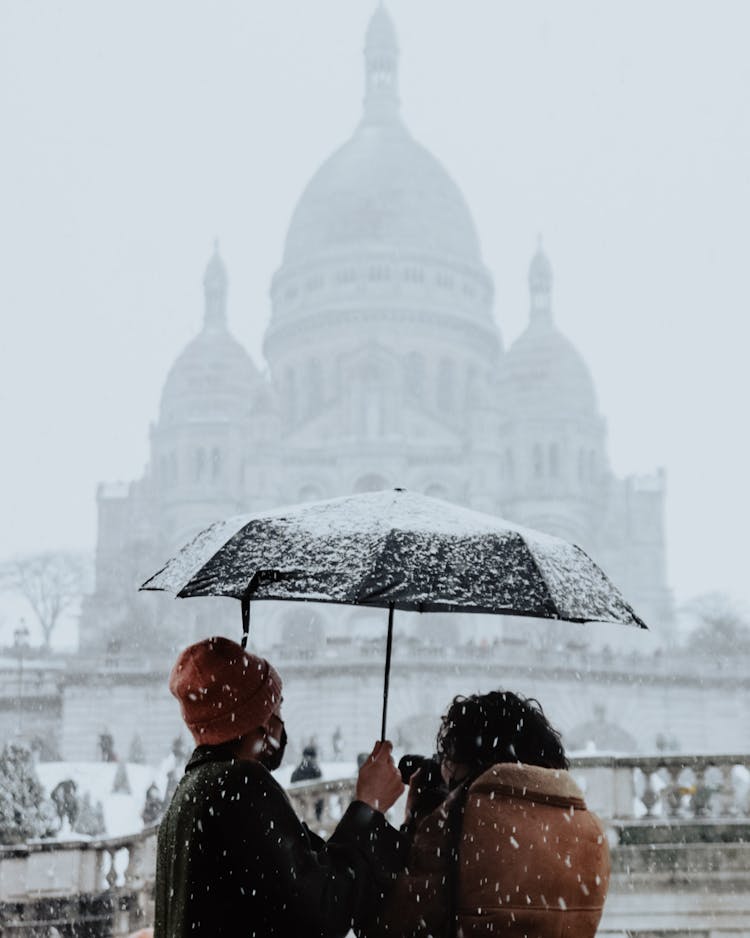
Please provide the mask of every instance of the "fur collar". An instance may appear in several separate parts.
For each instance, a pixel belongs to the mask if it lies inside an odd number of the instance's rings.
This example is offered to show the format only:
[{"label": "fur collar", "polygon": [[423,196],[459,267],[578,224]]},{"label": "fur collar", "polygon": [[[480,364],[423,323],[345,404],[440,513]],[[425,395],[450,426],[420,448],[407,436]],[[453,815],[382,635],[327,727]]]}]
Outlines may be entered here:
[{"label": "fur collar", "polygon": [[500,763],[493,766],[478,777],[471,785],[469,791],[473,793],[487,793],[498,792],[509,797],[520,798],[539,803],[553,804],[582,810],[586,808],[583,793],[568,771],[516,763]]}]

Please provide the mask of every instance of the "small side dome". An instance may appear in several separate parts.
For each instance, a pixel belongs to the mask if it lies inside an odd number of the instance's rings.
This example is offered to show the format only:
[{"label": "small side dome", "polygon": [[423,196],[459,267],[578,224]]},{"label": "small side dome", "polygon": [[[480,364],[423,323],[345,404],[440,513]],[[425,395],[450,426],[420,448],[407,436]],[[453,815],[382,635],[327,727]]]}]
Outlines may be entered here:
[{"label": "small side dome", "polygon": [[203,329],[185,348],[173,365],[167,377],[162,394],[160,410],[160,421],[162,425],[245,418],[251,413],[253,399],[264,381],[245,349],[229,332],[226,322],[226,311],[228,280],[227,273],[215,242],[213,255],[209,261],[203,279],[205,305]]},{"label": "small side dome", "polygon": [[532,322],[511,347],[506,355],[503,379],[504,403],[512,417],[594,416],[598,413],[594,383],[585,361],[573,344],[551,323]]},{"label": "small side dome", "polygon": [[597,415],[597,404],[593,380],[584,359],[569,339],[556,328],[551,311],[552,265],[540,245],[532,259],[529,269],[530,304],[530,321],[526,329],[510,348],[505,358],[502,382],[502,401],[510,416],[545,418],[576,415],[591,417]]},{"label": "small side dome", "polygon": [[188,422],[234,419],[242,419],[250,415],[252,400],[263,379],[244,348],[229,332],[205,329],[188,344],[169,371],[161,397],[160,420],[161,425]]}]

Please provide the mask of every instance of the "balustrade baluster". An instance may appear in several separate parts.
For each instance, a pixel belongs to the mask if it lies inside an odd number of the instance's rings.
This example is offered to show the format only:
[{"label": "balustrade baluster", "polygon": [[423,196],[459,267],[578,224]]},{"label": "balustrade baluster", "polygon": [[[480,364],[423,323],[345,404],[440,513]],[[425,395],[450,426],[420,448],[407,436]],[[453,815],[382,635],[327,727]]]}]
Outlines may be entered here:
[{"label": "balustrade baluster", "polygon": [[143,841],[136,841],[125,846],[128,856],[127,863],[124,874],[124,882],[126,886],[133,886],[139,883],[142,878],[142,865],[141,861],[144,853],[144,846]]},{"label": "balustrade baluster", "polygon": [[730,763],[720,765],[721,777],[721,785],[719,793],[719,816],[724,817],[736,817],[740,812],[735,784],[733,775],[734,765]]},{"label": "balustrade baluster", "polygon": [[662,792],[666,807],[666,813],[668,817],[675,818],[679,816],[682,804],[683,792],[680,782],[680,776],[683,770],[684,766],[680,764],[671,764],[666,766],[669,777],[669,782]]},{"label": "balustrade baluster", "polygon": [[644,790],[641,796],[641,800],[646,810],[646,817],[650,818],[653,817],[653,809],[659,800],[659,796],[652,783],[652,777],[654,773],[643,767],[642,771],[644,779]]},{"label": "balustrade baluster", "polygon": [[637,769],[631,760],[624,764],[615,764],[612,786],[613,796],[613,801],[608,811],[604,816],[608,819],[621,818],[632,818],[635,812],[636,790],[636,779]]},{"label": "balustrade baluster", "polygon": [[707,816],[711,800],[712,792],[706,781],[706,773],[707,767],[703,765],[696,765],[694,772],[693,792],[690,801],[690,806],[693,816],[697,818]]},{"label": "balustrade baluster", "polygon": [[116,848],[107,848],[106,852],[109,858],[109,868],[105,878],[109,888],[113,890],[117,883],[117,873],[115,864]]}]

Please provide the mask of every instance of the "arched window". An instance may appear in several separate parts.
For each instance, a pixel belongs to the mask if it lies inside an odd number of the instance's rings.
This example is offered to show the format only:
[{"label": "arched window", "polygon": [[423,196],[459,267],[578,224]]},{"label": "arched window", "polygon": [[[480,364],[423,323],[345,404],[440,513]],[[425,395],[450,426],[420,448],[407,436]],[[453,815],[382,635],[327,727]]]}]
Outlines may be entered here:
[{"label": "arched window", "polygon": [[412,352],[407,356],[406,363],[406,367],[405,380],[407,392],[417,399],[422,399],[424,392],[424,373],[425,369],[423,356],[416,352]]},{"label": "arched window", "polygon": [[559,447],[557,443],[551,443],[549,446],[549,456],[548,460],[549,466],[549,473],[551,477],[556,478],[559,474]]},{"label": "arched window", "polygon": [[437,378],[437,406],[442,412],[449,413],[453,412],[455,399],[454,390],[454,365],[452,361],[448,359],[444,359],[439,363]]},{"label": "arched window", "polygon": [[288,422],[293,423],[296,421],[297,413],[297,398],[295,373],[292,368],[287,368],[284,381],[284,406]]},{"label": "arched window", "polygon": [[213,447],[211,454],[211,477],[214,482],[218,481],[221,476],[222,467],[221,450],[217,447]]},{"label": "arched window", "polygon": [[203,480],[205,474],[206,464],[206,451],[201,447],[196,450],[194,456],[194,481],[199,482]]},{"label": "arched window", "polygon": [[477,396],[477,373],[475,369],[471,364],[467,364],[465,375],[465,403],[467,407],[471,407],[475,404]]},{"label": "arched window", "polygon": [[323,395],[323,381],[321,363],[316,359],[311,359],[306,365],[307,414],[312,414],[318,411],[322,403]]},{"label": "arched window", "polygon": [[375,282],[382,282],[390,280],[390,268],[384,265],[374,265],[369,270],[369,280]]},{"label": "arched window", "polygon": [[315,484],[306,484],[301,487],[298,494],[298,502],[302,503],[321,500],[323,496],[322,492],[319,486]]},{"label": "arched window", "polygon": [[382,396],[378,388],[366,387],[363,392],[362,399],[362,413],[361,417],[362,433],[366,439],[373,439],[383,436],[385,429],[385,417]]},{"label": "arched window", "polygon": [[386,479],[382,475],[371,473],[360,477],[355,483],[354,488],[354,493],[358,494],[367,492],[380,491],[390,487]]},{"label": "arched window", "polygon": [[406,267],[403,272],[403,278],[406,283],[422,283],[424,280],[424,272],[422,268],[416,267]]},{"label": "arched window", "polygon": [[544,474],[544,454],[542,445],[537,443],[533,446],[532,456],[533,474],[535,478],[541,478]]}]

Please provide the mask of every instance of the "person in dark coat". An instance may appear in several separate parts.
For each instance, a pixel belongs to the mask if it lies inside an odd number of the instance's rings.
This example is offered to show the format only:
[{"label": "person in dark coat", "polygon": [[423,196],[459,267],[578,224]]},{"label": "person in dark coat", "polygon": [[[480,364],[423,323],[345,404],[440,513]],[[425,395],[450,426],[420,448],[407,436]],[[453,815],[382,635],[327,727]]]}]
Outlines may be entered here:
[{"label": "person in dark coat", "polygon": [[308,745],[303,749],[301,762],[296,766],[291,775],[290,782],[295,783],[303,781],[310,781],[318,779],[322,777],[322,771],[317,761],[317,751],[314,745]]},{"label": "person in dark coat", "polygon": [[212,638],[188,647],[179,657],[170,676],[170,689],[180,702],[183,717],[197,744],[161,824],[157,849],[154,938],[251,938],[335,938],[346,935],[376,899],[377,892],[402,865],[402,838],[383,816],[404,788],[391,756],[390,742],[377,743],[358,777],[355,798],[327,843],[315,835],[297,817],[286,794],[269,772],[279,766],[287,739],[281,713],[282,683],[273,666],[225,638]]},{"label": "person in dark coat", "polygon": [[[290,780],[292,784],[304,781],[313,781],[322,778],[322,771],[317,761],[317,750],[314,745],[310,744],[303,749],[301,761],[292,772]],[[315,800],[314,809],[316,820],[319,822],[322,818],[325,805],[324,798],[319,798]]]}]

